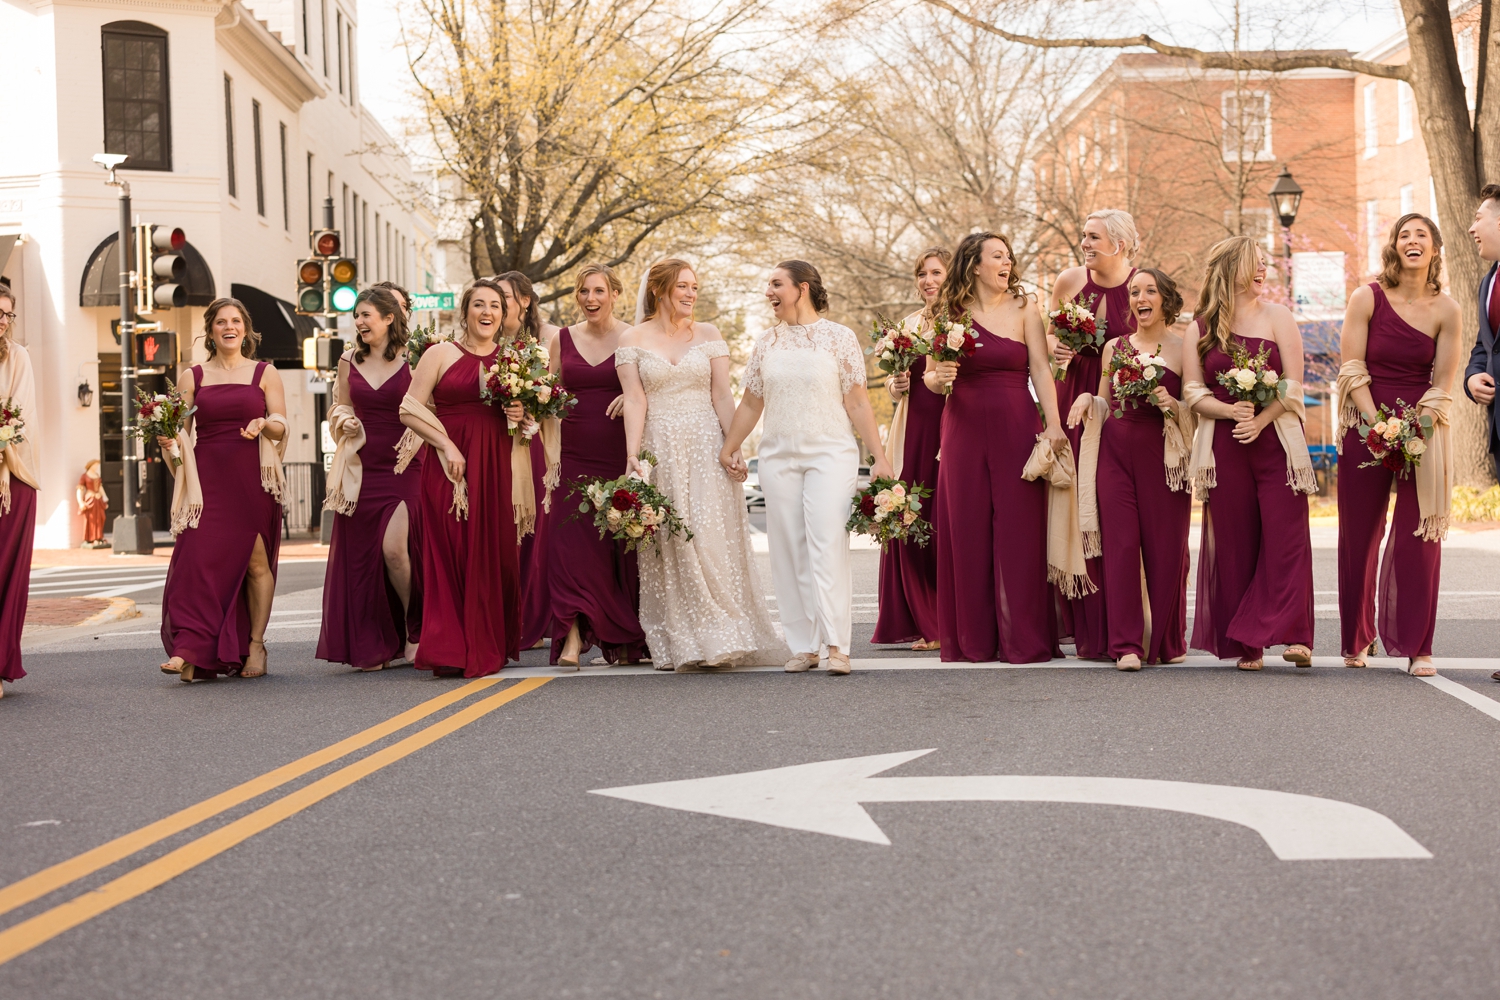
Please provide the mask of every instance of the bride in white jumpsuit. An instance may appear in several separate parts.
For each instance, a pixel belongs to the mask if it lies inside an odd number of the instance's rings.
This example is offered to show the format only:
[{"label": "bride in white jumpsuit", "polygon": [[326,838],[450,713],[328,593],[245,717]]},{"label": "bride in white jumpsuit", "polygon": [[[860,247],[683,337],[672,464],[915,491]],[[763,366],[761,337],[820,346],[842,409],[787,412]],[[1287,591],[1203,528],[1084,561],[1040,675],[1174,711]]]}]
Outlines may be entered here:
[{"label": "bride in white jumpsuit", "polygon": [[785,667],[788,672],[806,671],[819,664],[821,648],[827,647],[830,674],[849,674],[852,622],[848,519],[857,482],[860,454],[855,429],[874,456],[873,476],[892,476],[866,392],[864,354],[853,330],[819,317],[828,300],[816,268],[795,259],[776,266],[765,292],[779,324],[759,339],[742,378],[743,393],[719,459],[733,477],[742,481],[749,471],[738,449],[762,416],[766,419],[758,451],[760,484],[765,496],[772,581],[787,642],[794,655]]}]

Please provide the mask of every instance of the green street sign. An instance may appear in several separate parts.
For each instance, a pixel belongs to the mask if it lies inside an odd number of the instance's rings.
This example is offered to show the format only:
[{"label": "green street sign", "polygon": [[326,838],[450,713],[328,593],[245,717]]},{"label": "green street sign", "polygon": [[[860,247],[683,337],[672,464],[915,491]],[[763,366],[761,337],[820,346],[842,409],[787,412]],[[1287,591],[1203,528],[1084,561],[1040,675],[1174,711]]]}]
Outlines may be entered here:
[{"label": "green street sign", "polygon": [[442,292],[438,293],[412,293],[411,298],[411,308],[412,312],[423,311],[452,311],[455,306],[455,295],[451,292]]}]

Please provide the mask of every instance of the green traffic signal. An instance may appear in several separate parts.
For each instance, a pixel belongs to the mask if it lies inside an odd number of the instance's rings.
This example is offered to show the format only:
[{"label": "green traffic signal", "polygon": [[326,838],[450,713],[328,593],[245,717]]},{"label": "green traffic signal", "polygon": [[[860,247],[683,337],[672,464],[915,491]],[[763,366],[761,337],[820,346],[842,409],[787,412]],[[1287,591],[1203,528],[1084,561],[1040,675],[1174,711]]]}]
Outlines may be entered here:
[{"label": "green traffic signal", "polygon": [[334,288],[332,294],[332,304],[334,309],[339,312],[350,312],[354,307],[358,294],[356,289],[348,285],[341,285]]},{"label": "green traffic signal", "polygon": [[321,290],[314,288],[305,288],[300,292],[298,307],[301,312],[314,314],[323,312],[323,298]]}]

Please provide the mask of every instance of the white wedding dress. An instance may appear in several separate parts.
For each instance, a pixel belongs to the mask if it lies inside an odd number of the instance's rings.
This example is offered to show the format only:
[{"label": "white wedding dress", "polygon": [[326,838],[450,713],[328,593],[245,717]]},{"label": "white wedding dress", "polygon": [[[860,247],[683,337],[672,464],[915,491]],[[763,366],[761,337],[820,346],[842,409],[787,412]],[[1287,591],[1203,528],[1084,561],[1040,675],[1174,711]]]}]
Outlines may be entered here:
[{"label": "white wedding dress", "polygon": [[692,346],[677,365],[645,348],[620,346],[615,355],[616,366],[636,364],[648,401],[642,448],[656,456],[653,483],[667,495],[694,538],[664,537],[639,553],[640,620],[656,666],[781,664],[791,656],[771,619],[754,564],[742,487],[728,477],[718,460],[724,437],[711,398],[710,359],[729,354],[724,341],[711,341]]}]

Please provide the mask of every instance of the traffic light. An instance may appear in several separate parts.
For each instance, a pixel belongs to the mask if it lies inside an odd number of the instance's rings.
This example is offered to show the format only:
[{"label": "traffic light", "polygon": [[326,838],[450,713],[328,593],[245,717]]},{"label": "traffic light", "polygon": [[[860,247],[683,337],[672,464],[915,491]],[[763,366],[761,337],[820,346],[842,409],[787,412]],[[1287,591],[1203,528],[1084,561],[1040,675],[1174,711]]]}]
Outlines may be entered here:
[{"label": "traffic light", "polygon": [[312,235],[311,246],[315,256],[327,258],[340,256],[341,240],[339,231],[331,229],[316,230]]},{"label": "traffic light", "polygon": [[345,344],[342,339],[335,337],[316,335],[305,339],[303,343],[303,369],[328,372],[337,370],[339,360],[345,350]]},{"label": "traffic light", "polygon": [[296,312],[305,315],[322,315],[325,311],[325,275],[326,261],[316,258],[310,258],[298,261],[298,286]]},{"label": "traffic light", "polygon": [[179,228],[144,224],[137,227],[137,313],[150,314],[158,309],[179,308],[186,305],[187,290],[181,283],[186,271],[186,261],[181,252],[187,243],[184,231]]},{"label": "traffic light", "polygon": [[345,257],[336,259],[330,263],[329,270],[331,281],[331,290],[329,296],[329,303],[333,311],[343,313],[353,311],[358,294],[356,286],[357,272],[357,264],[354,259]]},{"label": "traffic light", "polygon": [[171,369],[176,365],[178,357],[177,333],[172,331],[149,330],[135,333],[134,352],[135,363],[138,367]]}]

